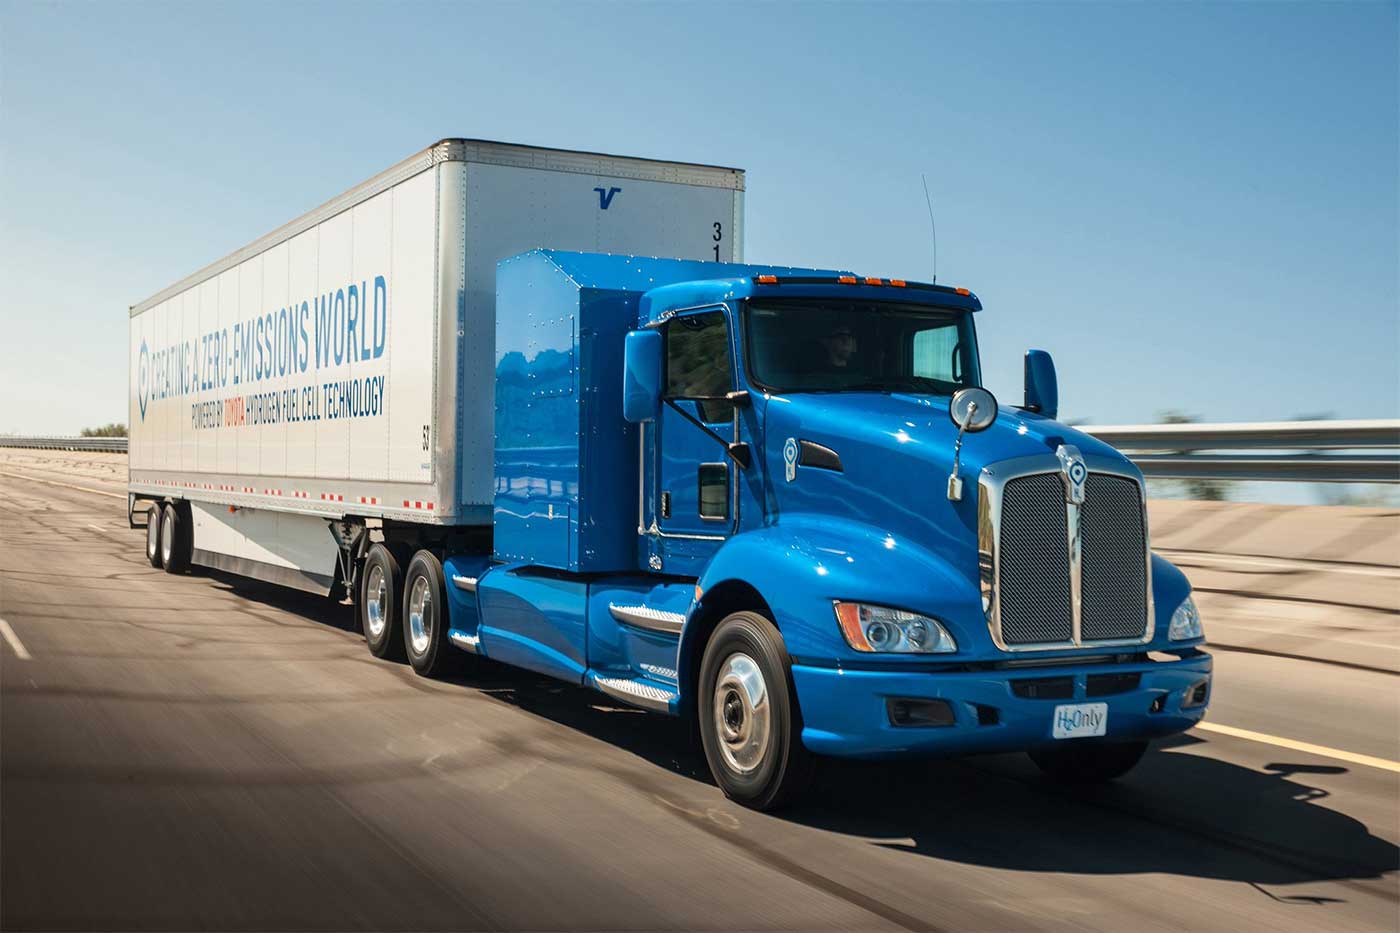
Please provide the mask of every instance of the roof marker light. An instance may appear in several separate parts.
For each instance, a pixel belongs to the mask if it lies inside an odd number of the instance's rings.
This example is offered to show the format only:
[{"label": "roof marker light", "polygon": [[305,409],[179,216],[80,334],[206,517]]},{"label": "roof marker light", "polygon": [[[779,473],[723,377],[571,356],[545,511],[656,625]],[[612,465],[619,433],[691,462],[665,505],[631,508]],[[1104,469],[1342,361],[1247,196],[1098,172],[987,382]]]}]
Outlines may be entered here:
[{"label": "roof marker light", "polygon": [[959,287],[955,289],[955,290],[958,295],[965,296],[970,296],[971,294],[970,290],[966,288]]},{"label": "roof marker light", "polygon": [[777,275],[758,275],[755,280],[757,284],[777,284]]},{"label": "roof marker light", "polygon": [[901,288],[906,287],[906,281],[899,279],[890,279],[888,285]]},{"label": "roof marker light", "polygon": [[850,275],[842,275],[837,277],[837,282],[840,284],[857,284],[857,277]]},{"label": "roof marker light", "polygon": [[865,280],[865,285],[880,286],[884,284],[882,279],[874,277],[868,277]]}]

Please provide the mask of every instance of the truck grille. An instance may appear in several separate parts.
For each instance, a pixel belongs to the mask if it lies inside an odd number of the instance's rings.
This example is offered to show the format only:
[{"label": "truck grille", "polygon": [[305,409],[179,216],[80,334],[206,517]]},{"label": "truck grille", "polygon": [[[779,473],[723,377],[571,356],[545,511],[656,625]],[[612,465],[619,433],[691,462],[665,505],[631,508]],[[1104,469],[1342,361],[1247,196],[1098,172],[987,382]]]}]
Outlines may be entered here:
[{"label": "truck grille", "polygon": [[1145,534],[1139,484],[1131,479],[1092,472],[1087,480],[1081,515],[1082,548],[1081,595],[1081,636],[1084,641],[1140,638],[1146,630],[1147,579],[1144,556]]},{"label": "truck grille", "polygon": [[[996,594],[993,621],[999,623],[1001,640],[1006,646],[1076,645],[1073,600],[1075,565],[1071,558],[1065,487],[1059,472],[1020,476],[1006,481],[1000,500],[1000,527],[995,549]],[[1148,595],[1146,536],[1140,485],[1134,478],[1091,472],[1086,481],[1084,503],[1079,506],[1080,558],[1078,569],[1080,594],[1079,643],[1141,639],[1147,631]]]},{"label": "truck grille", "polygon": [[1002,639],[1009,644],[1020,644],[1069,641],[1072,636],[1072,612],[1064,487],[1058,474],[1037,474],[1009,481],[1004,492],[1000,540],[1000,607]]}]

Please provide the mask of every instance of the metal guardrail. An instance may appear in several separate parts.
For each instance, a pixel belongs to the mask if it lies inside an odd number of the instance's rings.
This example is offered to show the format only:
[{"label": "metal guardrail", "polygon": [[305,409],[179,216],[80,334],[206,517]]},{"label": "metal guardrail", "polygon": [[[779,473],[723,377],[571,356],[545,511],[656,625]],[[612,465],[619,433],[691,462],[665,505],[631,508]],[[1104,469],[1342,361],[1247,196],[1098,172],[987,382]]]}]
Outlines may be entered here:
[{"label": "metal guardrail", "polygon": [[[1102,426],[1082,426],[1078,428],[1116,447],[1132,459],[1148,477],[1168,479],[1202,479],[1268,481],[1400,483],[1400,419],[1370,420]],[[127,438],[39,437],[0,437],[0,447],[127,452]]]},{"label": "metal guardrail", "polygon": [[85,451],[100,451],[126,454],[128,450],[128,439],[124,437],[38,437],[0,436],[0,447],[11,447],[37,449]]},{"label": "metal guardrail", "polygon": [[1082,426],[1078,428],[1116,447],[1132,459],[1147,476],[1155,478],[1267,481],[1400,483],[1400,419],[1371,420],[1105,426]]}]

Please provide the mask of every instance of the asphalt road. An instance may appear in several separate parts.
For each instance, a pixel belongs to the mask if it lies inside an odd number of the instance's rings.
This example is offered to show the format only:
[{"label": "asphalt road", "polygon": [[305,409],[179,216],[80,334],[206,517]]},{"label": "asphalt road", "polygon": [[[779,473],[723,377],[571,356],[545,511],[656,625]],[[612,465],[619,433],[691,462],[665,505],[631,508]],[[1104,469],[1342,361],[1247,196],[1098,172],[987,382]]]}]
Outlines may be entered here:
[{"label": "asphalt road", "polygon": [[1222,650],[1209,725],[1249,731],[1254,738],[1201,729],[1154,750],[1129,777],[1106,789],[1066,791],[1045,783],[1021,755],[902,765],[830,764],[802,807],[769,817],[727,803],[675,721],[614,706],[592,693],[491,665],[443,682],[418,679],[407,666],[372,660],[343,605],[221,576],[170,577],[149,567],[118,499],[0,474],[0,615],[9,625],[0,648],[0,928],[25,929],[905,929],[921,930],[1396,929],[1400,919],[1400,682],[1391,672]]}]

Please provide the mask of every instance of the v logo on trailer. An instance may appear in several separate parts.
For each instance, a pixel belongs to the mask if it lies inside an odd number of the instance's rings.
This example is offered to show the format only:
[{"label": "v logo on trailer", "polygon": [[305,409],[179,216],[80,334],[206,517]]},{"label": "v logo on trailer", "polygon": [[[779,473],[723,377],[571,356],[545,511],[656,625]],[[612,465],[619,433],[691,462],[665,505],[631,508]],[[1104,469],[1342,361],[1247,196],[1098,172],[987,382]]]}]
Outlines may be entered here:
[{"label": "v logo on trailer", "polygon": [[607,210],[609,207],[614,196],[622,190],[620,187],[611,187],[607,188],[599,187],[592,189],[599,194],[599,205],[601,210]]}]

